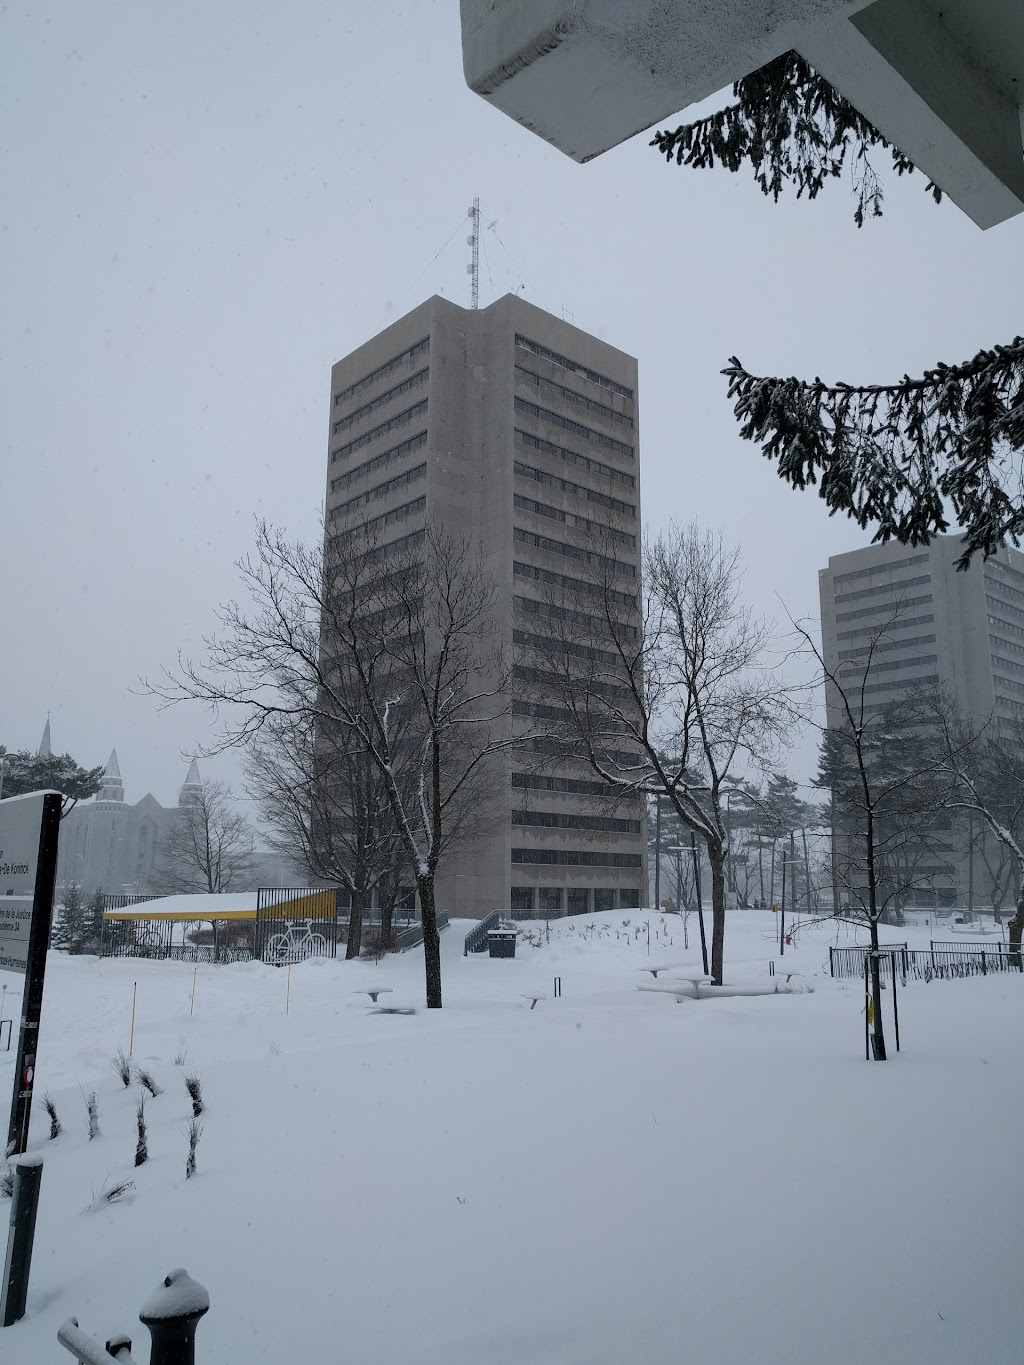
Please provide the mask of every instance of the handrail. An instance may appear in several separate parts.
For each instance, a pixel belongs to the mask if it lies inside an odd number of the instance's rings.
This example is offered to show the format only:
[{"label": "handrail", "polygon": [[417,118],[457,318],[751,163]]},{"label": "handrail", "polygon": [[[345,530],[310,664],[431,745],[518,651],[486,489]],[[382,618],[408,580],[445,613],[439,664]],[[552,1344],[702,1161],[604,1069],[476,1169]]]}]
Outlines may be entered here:
[{"label": "handrail", "polygon": [[503,912],[495,909],[482,919],[478,923],[466,936],[464,946],[464,956],[474,953],[483,951],[486,946],[488,932],[492,929],[499,927]]}]

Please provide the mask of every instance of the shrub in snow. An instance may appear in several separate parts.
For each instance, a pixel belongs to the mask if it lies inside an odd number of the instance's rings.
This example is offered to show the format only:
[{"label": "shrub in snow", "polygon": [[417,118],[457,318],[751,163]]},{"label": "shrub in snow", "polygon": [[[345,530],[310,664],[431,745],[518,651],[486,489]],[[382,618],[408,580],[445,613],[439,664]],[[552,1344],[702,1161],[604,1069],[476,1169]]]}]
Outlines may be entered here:
[{"label": "shrub in snow", "polygon": [[111,1064],[116,1073],[126,1088],[130,1085],[131,1079],[131,1063],[128,1057],[124,1054],[123,1049],[119,1049],[112,1060]]},{"label": "shrub in snow", "polygon": [[43,1096],[43,1105],[50,1121],[50,1140],[55,1139],[61,1131],[61,1127],[55,1105],[48,1091]]},{"label": "shrub in snow", "polygon": [[188,1129],[189,1143],[189,1151],[186,1166],[186,1179],[190,1178],[196,1173],[196,1151],[203,1129],[197,1119],[193,1119]]},{"label": "shrub in snow", "polygon": [[91,1092],[86,1100],[88,1127],[88,1136],[90,1141],[99,1135],[99,1126],[98,1121],[99,1113],[96,1092]]},{"label": "shrub in snow", "polygon": [[148,1158],[147,1135],[145,1116],[145,1095],[139,1097],[136,1109],[137,1131],[137,1142],[135,1156],[135,1166],[140,1167]]},{"label": "shrub in snow", "polygon": [[187,1048],[181,1047],[172,1060],[175,1066],[184,1066],[187,1056]]},{"label": "shrub in snow", "polygon": [[162,1089],[156,1083],[150,1072],[140,1069],[138,1073],[138,1079],[141,1085],[154,1097],[163,1092]]},{"label": "shrub in snow", "polygon": [[13,1196],[14,1178],[14,1168],[6,1163],[3,1169],[0,1173],[0,1199],[11,1199]]},{"label": "shrub in snow", "polygon": [[201,1083],[198,1075],[185,1076],[185,1084],[192,1103],[194,1117],[198,1118],[204,1110],[204,1104],[201,1089]]},{"label": "shrub in snow", "polygon": [[92,1201],[87,1207],[87,1212],[92,1212],[122,1200],[135,1189],[134,1181],[127,1179],[112,1182],[109,1176],[98,1192],[92,1187]]}]

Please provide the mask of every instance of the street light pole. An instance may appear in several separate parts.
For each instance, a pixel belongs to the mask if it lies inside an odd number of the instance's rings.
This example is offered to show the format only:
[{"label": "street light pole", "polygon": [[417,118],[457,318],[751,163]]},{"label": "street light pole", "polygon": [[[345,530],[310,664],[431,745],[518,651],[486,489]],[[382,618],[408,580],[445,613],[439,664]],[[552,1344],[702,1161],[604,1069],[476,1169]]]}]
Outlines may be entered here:
[{"label": "street light pole", "polygon": [[702,957],[704,974],[708,975],[708,961],[705,928],[703,916],[702,896],[698,858],[694,833],[691,829],[690,834],[691,853],[693,861],[698,914],[701,942]]}]

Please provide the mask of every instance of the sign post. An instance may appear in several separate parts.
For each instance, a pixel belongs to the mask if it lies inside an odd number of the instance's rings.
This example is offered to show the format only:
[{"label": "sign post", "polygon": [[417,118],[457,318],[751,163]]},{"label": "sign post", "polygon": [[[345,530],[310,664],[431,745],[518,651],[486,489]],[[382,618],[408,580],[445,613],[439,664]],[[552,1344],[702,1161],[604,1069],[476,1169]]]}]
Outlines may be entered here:
[{"label": "sign post", "polygon": [[47,950],[50,937],[62,798],[57,792],[40,792],[0,801],[0,970],[24,975],[22,1013],[6,1150],[9,1156],[26,1151],[34,1081]]}]

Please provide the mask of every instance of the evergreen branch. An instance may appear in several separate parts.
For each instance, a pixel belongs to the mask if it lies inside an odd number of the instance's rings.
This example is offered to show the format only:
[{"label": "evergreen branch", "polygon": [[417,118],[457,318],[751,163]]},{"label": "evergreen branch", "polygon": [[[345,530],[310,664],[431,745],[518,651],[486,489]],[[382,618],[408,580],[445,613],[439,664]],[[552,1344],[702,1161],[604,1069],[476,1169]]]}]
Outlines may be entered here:
[{"label": "evergreen branch", "polygon": [[[798,54],[792,50],[736,82],[733,87],[735,103],[700,120],[656,133],[651,143],[672,163],[710,170],[718,163],[734,173],[749,161],[760,190],[777,202],[785,185],[795,185],[797,198],[814,199],[829,179],[838,178],[849,156],[856,206],[854,220],[860,228],[867,217],[882,216],[883,189],[867,154],[876,147],[890,152],[897,175],[913,173],[915,165]],[[942,191],[930,180],[926,187],[938,204]]]},{"label": "evergreen branch", "polygon": [[959,366],[939,364],[916,380],[906,375],[898,384],[858,386],[751,375],[734,356],[724,370],[743,438],[760,443],[765,457],[778,463],[778,475],[798,490],[815,483],[832,514],[842,510],[862,527],[877,523],[874,541],[921,545],[949,528],[948,507],[963,533],[964,550],[956,566],[965,570],[976,552],[987,557],[1024,534],[1024,486],[1020,457],[1024,449],[1024,336],[982,352]]}]

